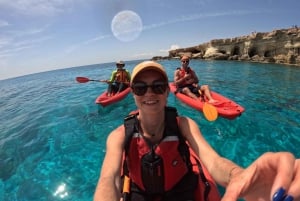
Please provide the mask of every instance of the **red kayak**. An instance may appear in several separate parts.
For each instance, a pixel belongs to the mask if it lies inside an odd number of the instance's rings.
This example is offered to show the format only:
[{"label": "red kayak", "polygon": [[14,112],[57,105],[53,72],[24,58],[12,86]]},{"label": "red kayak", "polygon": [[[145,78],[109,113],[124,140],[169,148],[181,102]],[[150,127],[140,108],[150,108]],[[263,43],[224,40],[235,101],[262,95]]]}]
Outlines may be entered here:
[{"label": "red kayak", "polygon": [[[217,100],[218,102],[212,105],[216,107],[219,116],[229,119],[234,119],[239,116],[243,113],[245,109],[244,108],[228,98],[225,97],[213,91],[211,91],[211,96],[212,94],[213,99]],[[183,94],[179,92],[175,93],[177,88],[176,87],[174,83],[169,84],[171,92],[180,100],[189,106],[193,108],[202,112],[203,108],[204,102],[200,100],[196,100]]]},{"label": "red kayak", "polygon": [[111,96],[107,96],[107,91],[106,91],[99,95],[95,101],[96,104],[99,104],[103,106],[104,107],[111,104],[115,103],[123,99],[129,94],[131,89],[130,88],[129,86],[128,88],[127,88],[119,93],[117,93]]}]

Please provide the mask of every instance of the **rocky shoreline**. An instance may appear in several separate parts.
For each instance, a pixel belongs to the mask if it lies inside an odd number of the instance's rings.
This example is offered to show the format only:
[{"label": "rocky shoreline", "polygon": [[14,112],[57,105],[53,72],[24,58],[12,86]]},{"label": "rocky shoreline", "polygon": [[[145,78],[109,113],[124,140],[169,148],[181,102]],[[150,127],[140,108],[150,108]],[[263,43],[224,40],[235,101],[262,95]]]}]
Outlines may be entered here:
[{"label": "rocky shoreline", "polygon": [[229,60],[244,61],[266,63],[274,63],[300,66],[300,28],[293,26],[292,28],[275,30],[268,32],[253,32],[249,35],[232,38],[222,39],[216,39],[206,43],[200,44],[196,46],[171,50],[169,51],[169,55],[165,57],[159,56],[152,57],[152,60],[172,59],[179,59],[182,55],[187,55],[194,59],[215,60]]}]

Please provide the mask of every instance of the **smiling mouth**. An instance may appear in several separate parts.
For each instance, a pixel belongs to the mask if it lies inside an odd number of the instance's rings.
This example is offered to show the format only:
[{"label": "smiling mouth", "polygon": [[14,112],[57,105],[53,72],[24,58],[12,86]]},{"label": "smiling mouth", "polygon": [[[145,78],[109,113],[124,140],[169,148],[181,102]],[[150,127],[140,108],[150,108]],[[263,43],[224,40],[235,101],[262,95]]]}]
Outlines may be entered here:
[{"label": "smiling mouth", "polygon": [[149,100],[147,101],[143,101],[144,104],[151,105],[157,104],[159,101],[157,100]]}]

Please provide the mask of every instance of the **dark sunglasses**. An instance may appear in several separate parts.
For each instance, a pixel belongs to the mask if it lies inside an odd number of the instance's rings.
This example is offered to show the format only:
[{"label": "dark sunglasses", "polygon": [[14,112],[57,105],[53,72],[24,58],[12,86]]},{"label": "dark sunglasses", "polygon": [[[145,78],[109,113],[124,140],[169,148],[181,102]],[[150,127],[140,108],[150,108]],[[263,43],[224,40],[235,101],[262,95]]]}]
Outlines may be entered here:
[{"label": "dark sunglasses", "polygon": [[162,81],[153,81],[151,85],[148,85],[144,82],[138,81],[140,82],[133,83],[131,86],[133,93],[138,96],[144,96],[147,91],[148,87],[150,87],[152,91],[156,94],[162,94],[166,91],[167,87],[168,86],[166,82]]},{"label": "dark sunglasses", "polygon": [[189,63],[189,60],[182,60],[182,63]]}]

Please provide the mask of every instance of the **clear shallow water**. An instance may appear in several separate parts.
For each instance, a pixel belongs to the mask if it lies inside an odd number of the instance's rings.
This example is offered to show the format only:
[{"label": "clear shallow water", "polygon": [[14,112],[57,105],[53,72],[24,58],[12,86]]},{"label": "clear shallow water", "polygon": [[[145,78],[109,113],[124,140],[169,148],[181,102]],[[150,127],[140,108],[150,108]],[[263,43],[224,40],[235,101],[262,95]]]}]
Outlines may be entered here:
[{"label": "clear shallow water", "polygon": [[[60,200],[85,201],[92,200],[105,150],[105,141],[108,134],[117,126],[122,123],[123,117],[136,108],[131,95],[121,102],[105,108],[98,107],[94,102],[97,96],[108,86],[104,83],[90,82],[81,85],[75,81],[75,77],[84,76],[93,79],[107,79],[114,67],[114,63],[79,67],[36,74],[0,81],[0,200],[7,201]],[[191,65],[200,77],[200,84],[209,84],[212,89],[234,100],[246,109],[242,116],[234,120],[219,118],[214,122],[207,122],[200,112],[193,110],[180,102],[171,94],[168,99],[169,105],[176,106],[180,114],[191,117],[198,123],[204,136],[220,154],[233,160],[240,165],[246,166],[263,152],[270,151],[290,151],[300,158],[300,68],[279,65],[213,61],[209,62],[192,60]],[[161,61],[166,68],[171,80],[173,79],[173,71],[179,64],[178,60]],[[137,62],[126,62],[126,67],[131,71]]]}]

